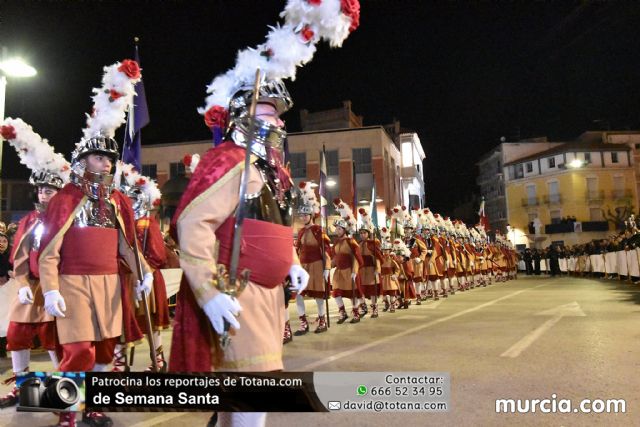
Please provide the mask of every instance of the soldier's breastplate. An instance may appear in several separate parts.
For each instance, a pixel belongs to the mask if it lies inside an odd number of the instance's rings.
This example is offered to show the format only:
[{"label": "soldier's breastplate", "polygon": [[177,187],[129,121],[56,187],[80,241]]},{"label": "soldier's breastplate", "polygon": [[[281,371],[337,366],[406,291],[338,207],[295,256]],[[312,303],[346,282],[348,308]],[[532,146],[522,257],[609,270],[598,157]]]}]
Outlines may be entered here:
[{"label": "soldier's breastplate", "polygon": [[44,226],[40,218],[38,218],[31,232],[31,239],[30,246],[31,244],[30,251],[39,251],[41,242],[42,236],[44,232]]},{"label": "soldier's breastplate", "polygon": [[116,227],[115,215],[112,204],[106,199],[101,205],[98,200],[88,199],[77,213],[74,219],[74,225],[81,227],[91,227],[112,228]]},{"label": "soldier's breastplate", "polygon": [[272,171],[257,164],[256,165],[263,179],[264,184],[260,192],[246,195],[247,209],[247,218],[253,219],[286,226],[291,226],[293,221],[293,214],[294,196],[290,190],[283,191],[280,182],[273,175]]}]

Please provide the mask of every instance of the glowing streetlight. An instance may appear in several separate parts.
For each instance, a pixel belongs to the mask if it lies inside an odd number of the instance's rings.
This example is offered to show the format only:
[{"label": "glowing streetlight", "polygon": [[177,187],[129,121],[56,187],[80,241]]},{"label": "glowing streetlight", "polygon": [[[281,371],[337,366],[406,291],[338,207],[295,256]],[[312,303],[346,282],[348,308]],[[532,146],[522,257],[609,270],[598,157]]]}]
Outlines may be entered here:
[{"label": "glowing streetlight", "polygon": [[327,187],[335,187],[337,183],[336,181],[332,179],[328,179],[326,183]]},{"label": "glowing streetlight", "polygon": [[570,162],[569,163],[569,167],[570,167],[575,169],[583,167],[585,164],[586,163],[579,159],[574,159]]},{"label": "glowing streetlight", "polygon": [[20,58],[13,58],[1,61],[0,63],[0,69],[4,74],[5,76],[12,77],[23,78],[32,77],[36,75],[37,73],[36,69],[28,64]]},{"label": "glowing streetlight", "polygon": [[[34,76],[38,73],[35,68],[29,65],[23,60],[19,58],[11,58],[7,59],[7,49],[2,46],[2,57],[0,63],[0,122],[3,122],[5,117],[5,107],[6,93],[7,77],[25,78]],[[3,139],[0,137],[0,178],[2,171],[2,161]],[[2,196],[2,187],[0,181],[0,217],[2,210],[1,204]]]}]

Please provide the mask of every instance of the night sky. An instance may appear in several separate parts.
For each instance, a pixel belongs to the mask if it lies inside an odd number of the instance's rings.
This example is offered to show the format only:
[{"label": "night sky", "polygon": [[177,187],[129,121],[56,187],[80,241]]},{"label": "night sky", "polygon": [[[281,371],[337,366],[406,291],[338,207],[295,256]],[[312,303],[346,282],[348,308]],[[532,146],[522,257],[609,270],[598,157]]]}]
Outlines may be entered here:
[{"label": "night sky", "polygon": [[[475,192],[475,161],[505,136],[507,140],[544,135],[555,141],[569,140],[589,129],[640,129],[640,4],[636,2],[452,2],[362,0],[361,25],[338,50],[322,44],[311,63],[299,70],[296,81],[287,84],[296,105],[285,117],[289,131],[300,131],[298,113],[301,107],[313,111],[341,106],[342,100],[351,99],[355,113],[364,116],[364,125],[388,124],[396,117],[404,128],[418,131],[426,153],[427,206],[447,214],[461,198]],[[35,79],[8,81],[6,115],[23,118],[67,156],[81,135],[85,113],[91,109],[91,88],[99,86],[103,66],[133,56],[133,36],[140,36],[141,63],[152,123],[143,130],[143,144],[205,139],[211,136],[196,108],[204,104],[205,87],[213,77],[233,66],[237,50],[263,42],[268,25],[276,23],[285,1],[201,1],[141,2],[50,2],[0,1],[0,43],[35,65],[39,74]],[[22,177],[28,175],[9,146],[5,148],[3,177]]]}]

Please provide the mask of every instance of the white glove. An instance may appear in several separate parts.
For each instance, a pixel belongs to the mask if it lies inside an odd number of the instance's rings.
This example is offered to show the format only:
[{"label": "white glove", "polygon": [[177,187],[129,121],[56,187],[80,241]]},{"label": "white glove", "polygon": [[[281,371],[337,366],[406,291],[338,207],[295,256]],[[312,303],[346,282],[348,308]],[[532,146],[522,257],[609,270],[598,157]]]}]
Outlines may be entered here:
[{"label": "white glove", "polygon": [[147,297],[150,293],[152,288],[153,282],[153,273],[145,273],[141,284],[139,280],[136,281],[135,289],[136,293],[136,299],[140,302],[142,299],[142,295],[143,291]]},{"label": "white glove", "polygon": [[355,272],[351,274],[351,279],[354,280],[355,280],[357,276],[357,272],[356,274]]},{"label": "white glove", "polygon": [[44,303],[45,311],[49,314],[53,316],[60,317],[65,317],[64,313],[66,310],[66,306],[65,302],[63,298],[58,290],[52,290],[44,293],[45,302]]},{"label": "white glove", "polygon": [[291,280],[291,290],[297,292],[298,294],[304,291],[308,285],[309,277],[308,273],[302,266],[297,264],[293,264],[290,268],[289,273]]},{"label": "white glove", "polygon": [[421,261],[422,263],[422,259],[420,258],[414,258],[415,261],[418,265]]},{"label": "white glove", "polygon": [[376,283],[379,283],[380,281],[380,273],[376,272],[375,275],[375,279]]},{"label": "white glove", "polygon": [[18,298],[20,303],[24,305],[33,303],[34,296],[29,286],[22,286],[18,291]]},{"label": "white glove", "polygon": [[324,274],[324,279],[325,281],[329,281],[329,278],[330,270],[324,270],[323,276]]},{"label": "white glove", "polygon": [[391,279],[398,281],[396,280],[398,280],[398,276],[396,274],[392,274],[394,275],[391,275]]},{"label": "white glove", "polygon": [[224,319],[235,329],[240,329],[240,325],[236,317],[242,309],[238,301],[226,294],[221,293],[211,299],[202,307],[209,319],[213,327],[219,335],[220,334],[224,333]]}]

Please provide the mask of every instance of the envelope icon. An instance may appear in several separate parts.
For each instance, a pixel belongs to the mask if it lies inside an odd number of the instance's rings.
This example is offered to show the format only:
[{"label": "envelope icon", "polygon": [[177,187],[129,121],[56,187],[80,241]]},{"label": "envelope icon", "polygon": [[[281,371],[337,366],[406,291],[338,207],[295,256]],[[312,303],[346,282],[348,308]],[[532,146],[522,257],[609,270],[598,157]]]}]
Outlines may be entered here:
[{"label": "envelope icon", "polygon": [[328,409],[331,410],[340,410],[341,408],[341,402],[339,401],[329,401],[328,404]]}]

